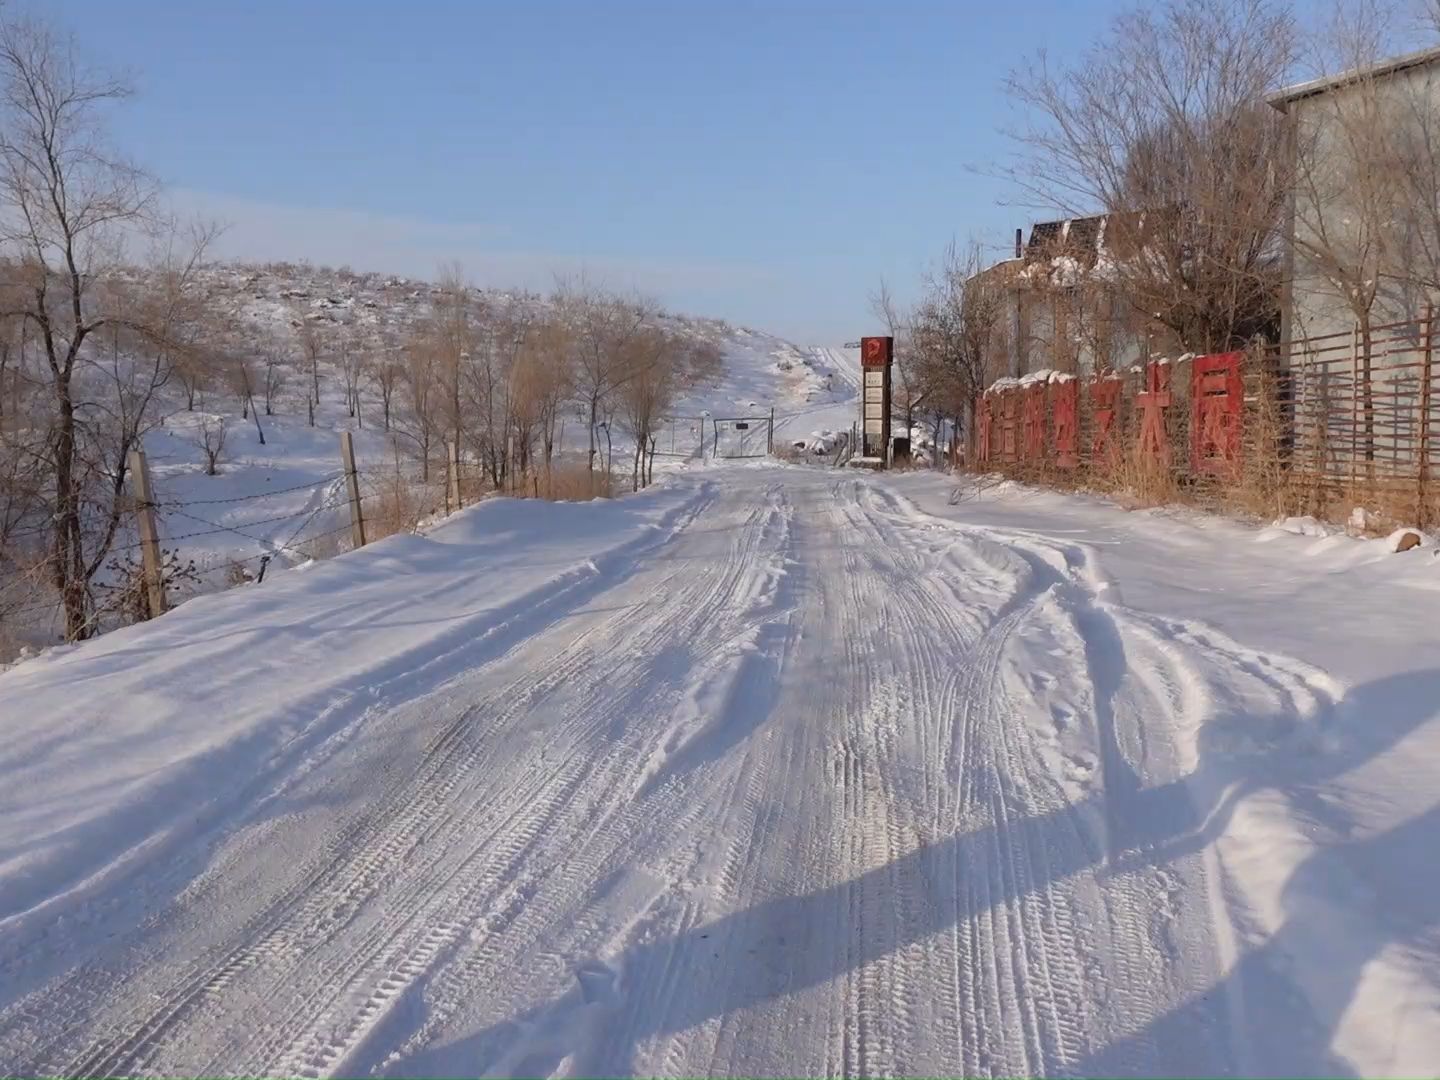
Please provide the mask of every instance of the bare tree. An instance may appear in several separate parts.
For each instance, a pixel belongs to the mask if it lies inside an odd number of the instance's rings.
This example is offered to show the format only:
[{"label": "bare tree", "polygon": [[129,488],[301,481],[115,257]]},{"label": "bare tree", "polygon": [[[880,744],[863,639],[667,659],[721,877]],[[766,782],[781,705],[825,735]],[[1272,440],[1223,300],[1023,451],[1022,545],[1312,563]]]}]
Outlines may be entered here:
[{"label": "bare tree", "polygon": [[422,336],[407,345],[404,356],[403,386],[408,410],[407,423],[394,429],[398,433],[403,434],[413,442],[421,463],[422,482],[429,482],[432,445],[437,436],[442,437],[445,429],[444,411],[441,406],[442,386],[437,369],[437,359]]},{"label": "bare tree", "polygon": [[368,376],[380,393],[384,430],[390,432],[392,423],[392,411],[396,398],[396,390],[403,384],[405,368],[400,346],[389,333],[382,331],[367,362]]},{"label": "bare tree", "polygon": [[618,385],[619,411],[635,442],[632,466],[632,491],[648,484],[652,480],[653,456],[646,452],[652,450],[656,423],[665,412],[672,408],[677,395],[691,380],[690,361],[693,354],[673,336],[652,324],[641,328],[628,339],[623,359],[625,371]]},{"label": "bare tree", "polygon": [[537,324],[531,336],[532,347],[526,353],[528,364],[523,383],[523,391],[534,410],[540,429],[544,466],[548,477],[551,471],[557,440],[557,424],[565,404],[572,396],[574,381],[574,353],[573,334],[563,315],[552,313]]},{"label": "bare tree", "polygon": [[[105,106],[129,95],[126,84],[83,67],[72,44],[38,22],[9,18],[0,25],[0,191],[6,225],[0,243],[16,277],[8,315],[23,318],[31,327],[44,359],[43,375],[50,400],[46,465],[53,480],[50,576],[63,604],[67,639],[75,640],[89,635],[88,584],[109,550],[113,529],[101,530],[99,543],[87,542],[87,506],[77,371],[87,340],[107,325],[113,315],[104,308],[104,286],[120,259],[122,233],[145,220],[156,190],[148,177],[110,151],[105,144],[102,119]],[[98,511],[104,519],[114,517],[114,507]]]},{"label": "bare tree", "polygon": [[359,345],[354,328],[342,324],[334,331],[334,349],[337,365],[341,371],[348,414],[352,418],[360,419],[360,389],[366,369],[365,356]]},{"label": "bare tree", "polygon": [[210,387],[213,374],[205,362],[205,353],[201,350],[187,350],[177,358],[174,370],[175,380],[180,386],[185,396],[185,406],[188,411],[194,411],[197,404],[203,402],[204,394]]},{"label": "bare tree", "polygon": [[[263,396],[264,414],[273,417],[275,403],[289,381],[293,366],[289,343],[274,334],[262,331],[254,334],[251,341],[238,341],[237,347],[243,349],[253,348],[258,355],[253,365],[257,369],[256,380],[260,385]],[[247,397],[244,402],[244,407],[248,408],[250,403]]]},{"label": "bare tree", "polygon": [[968,431],[974,400],[986,386],[1005,372],[1006,333],[1005,318],[1016,267],[1009,263],[987,268],[980,244],[972,242],[963,249],[949,244],[940,265],[927,276],[924,293],[911,318],[913,363],[926,372],[925,381],[931,388],[927,409],[937,433],[943,419],[949,419],[957,432]]},{"label": "bare tree", "polygon": [[487,329],[492,367],[504,380],[500,416],[490,409],[480,417],[486,428],[486,441],[492,450],[493,474],[497,487],[510,483],[515,476],[523,475],[530,467],[530,452],[540,418],[542,380],[536,380],[537,349],[535,301],[530,297],[512,297],[504,305],[490,311]]},{"label": "bare tree", "polygon": [[613,394],[629,375],[623,359],[630,342],[651,315],[655,305],[638,297],[621,297],[582,285],[560,288],[555,303],[566,315],[574,336],[575,356],[574,390],[587,416],[589,431],[588,470],[594,472],[597,449],[596,432],[601,421],[611,408]]},{"label": "bare tree", "polygon": [[227,423],[223,416],[205,414],[200,417],[195,429],[194,443],[202,452],[206,465],[205,476],[217,476],[219,461],[225,447],[227,432]]},{"label": "bare tree", "polygon": [[295,324],[302,352],[311,374],[309,424],[313,427],[315,423],[314,413],[320,402],[320,361],[328,355],[329,344],[327,328],[321,320],[301,311],[296,314]]},{"label": "bare tree", "polygon": [[250,419],[254,424],[260,446],[267,444],[259,410],[256,405],[255,396],[256,387],[261,381],[259,371],[264,365],[247,352],[244,343],[232,347],[228,353],[221,354],[219,362],[223,367],[232,391],[241,407],[242,419]]},{"label": "bare tree", "polygon": [[[427,437],[434,435],[464,446],[467,432],[478,408],[486,416],[480,429],[488,435],[499,396],[492,355],[483,336],[483,315],[457,263],[442,268],[439,281],[432,289],[431,307],[427,316],[412,328],[410,343],[412,404],[419,408],[413,381],[422,369],[435,385],[426,391]],[[478,366],[482,377],[476,377],[474,369]],[[482,452],[489,446],[488,442],[479,448]]]},{"label": "bare tree", "polygon": [[1281,120],[1263,101],[1266,92],[1283,81],[1293,59],[1295,36],[1290,13],[1264,0],[1166,0],[1159,6],[1122,13],[1078,64],[1056,70],[1042,53],[1007,80],[1008,93],[1029,111],[1033,124],[1016,134],[1018,157],[1007,173],[1036,203],[1073,215],[1108,213],[1107,240],[1119,285],[1140,310],[1171,329],[1182,344],[1199,351],[1230,346],[1273,327],[1278,308],[1278,228],[1290,188]]}]

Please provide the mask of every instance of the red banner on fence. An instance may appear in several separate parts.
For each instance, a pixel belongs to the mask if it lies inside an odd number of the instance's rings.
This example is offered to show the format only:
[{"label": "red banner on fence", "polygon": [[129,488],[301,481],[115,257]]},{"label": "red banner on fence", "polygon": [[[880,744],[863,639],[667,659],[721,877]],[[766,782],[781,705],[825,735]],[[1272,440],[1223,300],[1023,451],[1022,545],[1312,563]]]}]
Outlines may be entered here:
[{"label": "red banner on fence", "polygon": [[1093,410],[1093,426],[1090,451],[1093,462],[1119,453],[1118,439],[1115,434],[1116,424],[1123,383],[1117,378],[1103,377],[1091,382],[1089,389]]},{"label": "red banner on fence", "polygon": [[[1086,458],[1091,465],[1112,469],[1134,453],[1142,463],[1170,469],[1173,455],[1169,432],[1169,414],[1177,402],[1172,383],[1176,369],[1169,361],[1146,363],[1141,383],[1107,374],[1082,380],[1065,378],[1019,384],[1011,379],[983,394],[977,401],[977,460],[989,464],[1049,464],[1062,469],[1076,469]],[[1242,423],[1244,407],[1243,352],[1196,358],[1189,374],[1190,473],[1221,475],[1237,469],[1242,456]],[[1081,448],[1081,393],[1087,394],[1089,433]],[[1121,413],[1126,407],[1134,409],[1133,429]]]},{"label": "red banner on fence", "polygon": [[1243,352],[1229,353],[1195,358],[1192,362],[1191,389],[1191,468],[1196,474],[1227,475],[1238,471],[1241,461],[1241,444],[1244,392],[1241,370]]},{"label": "red banner on fence", "polygon": [[1141,456],[1162,467],[1168,467],[1171,459],[1170,448],[1165,425],[1166,410],[1172,404],[1172,394],[1170,388],[1171,365],[1155,362],[1146,365],[1146,390],[1135,395],[1135,401],[1141,412],[1141,424],[1138,447]]}]

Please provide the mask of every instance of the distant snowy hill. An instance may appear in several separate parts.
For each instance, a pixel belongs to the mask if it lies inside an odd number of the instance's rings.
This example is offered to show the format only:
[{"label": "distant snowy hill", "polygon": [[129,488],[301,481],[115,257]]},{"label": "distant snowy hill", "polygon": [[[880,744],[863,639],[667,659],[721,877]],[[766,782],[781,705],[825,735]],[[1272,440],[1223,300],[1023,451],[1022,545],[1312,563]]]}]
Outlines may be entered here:
[{"label": "distant snowy hill", "polygon": [[[312,425],[307,404],[312,376],[301,345],[305,327],[349,328],[357,350],[397,349],[409,329],[428,314],[439,289],[430,282],[372,273],[281,263],[263,265],[227,264],[204,267],[197,277],[214,311],[227,321],[240,351],[258,355],[277,346],[288,353],[286,377],[274,396],[273,414],[242,418],[240,397],[218,376],[199,392],[191,409],[178,383],[165,388],[162,421],[143,438],[156,491],[161,541],[181,564],[195,563],[195,578],[177,587],[178,597],[212,590],[273,570],[347,547],[348,508],[340,471],[339,432],[351,430],[368,492],[384,486],[439,510],[444,494],[436,476],[429,487],[417,485],[413,443],[407,434],[382,430],[380,393],[373,383],[361,384],[359,416],[349,415],[340,369],[331,355],[319,360],[320,400]],[[672,411],[681,419],[662,432],[665,466],[693,459],[701,428],[713,453],[713,418],[775,415],[777,444],[809,443],[848,428],[854,415],[857,358],[853,351],[802,346],[771,334],[709,318],[667,313],[662,320],[674,331],[711,341],[723,358],[714,377],[686,392]],[[562,445],[573,453],[587,444],[583,415],[576,406],[567,413]],[[206,475],[203,446],[205,429],[226,432],[217,475]],[[548,303],[536,296],[490,291],[479,294],[494,305]],[[54,640],[54,625],[35,626],[32,641]],[[133,553],[134,535],[122,535],[118,547]]]}]

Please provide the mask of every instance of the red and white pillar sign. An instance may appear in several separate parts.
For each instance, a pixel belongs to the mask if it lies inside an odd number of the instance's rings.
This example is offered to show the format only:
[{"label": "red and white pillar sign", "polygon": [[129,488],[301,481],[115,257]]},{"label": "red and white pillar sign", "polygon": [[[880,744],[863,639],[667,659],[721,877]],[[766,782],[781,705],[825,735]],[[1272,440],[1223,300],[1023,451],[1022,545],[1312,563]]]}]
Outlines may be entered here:
[{"label": "red and white pillar sign", "polygon": [[861,402],[862,449],[864,457],[880,459],[881,463],[888,463],[890,436],[891,374],[894,338],[889,336],[875,336],[861,338],[862,387]]}]

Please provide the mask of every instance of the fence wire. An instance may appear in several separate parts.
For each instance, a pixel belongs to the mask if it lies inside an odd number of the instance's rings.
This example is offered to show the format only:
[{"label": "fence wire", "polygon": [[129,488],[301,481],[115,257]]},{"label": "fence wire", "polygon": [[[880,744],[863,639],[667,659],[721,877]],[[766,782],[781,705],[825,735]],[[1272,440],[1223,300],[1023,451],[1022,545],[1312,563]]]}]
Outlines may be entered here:
[{"label": "fence wire", "polygon": [[[230,534],[264,549],[247,556],[226,553],[203,572],[224,570],[231,573],[298,553],[316,557],[314,544],[353,532],[348,492],[329,490],[346,477],[342,470],[312,481],[243,496],[181,500],[168,497],[152,503],[162,522],[179,518],[205,527],[159,536],[162,552],[173,553],[179,543]],[[23,567],[0,581],[0,630],[48,621],[52,627],[63,621],[64,609],[59,595],[34,596],[54,591],[49,581],[53,552],[24,552],[24,541],[53,533],[53,522],[9,530],[3,538],[9,549],[0,548],[0,561],[24,559]],[[126,586],[107,582],[98,577],[85,583],[87,615],[80,636],[89,636],[114,619],[122,617],[134,600]],[[306,491],[328,491],[316,505],[232,522],[194,511],[198,508],[246,505]],[[359,502],[374,540],[376,511],[390,495],[380,485],[392,477],[357,468],[357,484],[361,487]],[[105,553],[107,562],[133,559],[144,543],[128,538],[110,544]],[[344,511],[344,523],[331,527],[327,521],[321,531],[309,531],[318,518],[331,511]],[[293,521],[299,522],[281,541],[256,530]],[[6,603],[5,592],[28,594]],[[137,506],[125,515],[133,519]]]}]

